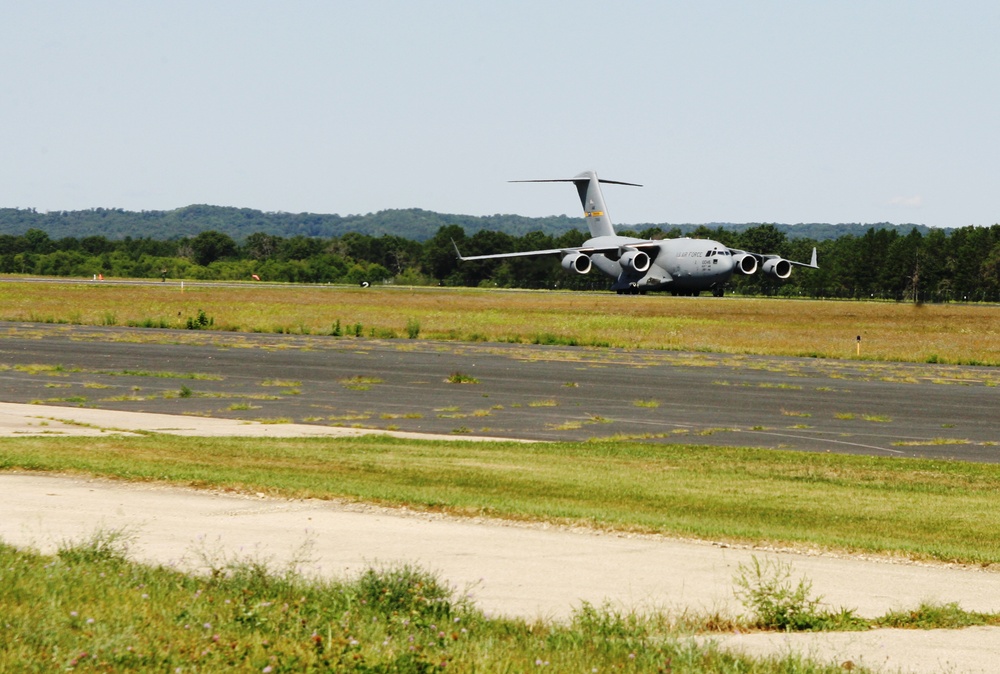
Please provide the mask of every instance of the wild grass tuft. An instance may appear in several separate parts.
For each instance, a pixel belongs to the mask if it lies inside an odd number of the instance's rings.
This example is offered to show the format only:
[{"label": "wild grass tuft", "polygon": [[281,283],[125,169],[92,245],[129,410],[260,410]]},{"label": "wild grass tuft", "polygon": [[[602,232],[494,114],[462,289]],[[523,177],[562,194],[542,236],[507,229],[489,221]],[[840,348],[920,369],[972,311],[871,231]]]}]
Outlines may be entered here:
[{"label": "wild grass tuft", "polygon": [[438,577],[411,565],[403,565],[395,567],[370,568],[363,572],[357,582],[358,599],[386,614],[394,613],[409,616],[411,620],[441,620],[449,618],[456,610],[453,598],[453,590],[441,582]]},{"label": "wild grass tuft", "polygon": [[812,596],[812,583],[804,577],[793,583],[791,565],[772,559],[761,560],[753,556],[750,564],[739,564],[734,581],[736,596],[753,615],[753,625],[758,628],[782,631],[805,631],[859,629],[866,629],[868,624],[851,610],[842,608],[834,612],[820,610],[821,598]]},{"label": "wild grass tuft", "polygon": [[971,626],[1000,625],[1000,615],[967,611],[963,609],[956,603],[941,604],[924,602],[916,609],[909,611],[893,611],[873,621],[873,626],[894,628],[933,629],[957,629]]},{"label": "wild grass tuft", "polygon": [[71,564],[114,563],[123,563],[128,560],[131,546],[134,542],[136,536],[124,529],[98,529],[88,538],[80,542],[64,541],[58,548],[57,555],[59,559]]},{"label": "wild grass tuft", "polygon": [[382,378],[357,375],[339,380],[339,382],[346,388],[357,391],[365,391],[370,390],[373,385],[384,383]]}]

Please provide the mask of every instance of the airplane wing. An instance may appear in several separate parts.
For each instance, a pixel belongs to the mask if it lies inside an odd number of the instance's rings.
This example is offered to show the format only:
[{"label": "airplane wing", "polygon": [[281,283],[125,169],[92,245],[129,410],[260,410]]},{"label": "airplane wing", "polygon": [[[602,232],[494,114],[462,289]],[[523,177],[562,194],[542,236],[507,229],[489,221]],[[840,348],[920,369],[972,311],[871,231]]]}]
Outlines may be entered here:
[{"label": "airplane wing", "polygon": [[551,255],[565,255],[573,253],[580,253],[589,255],[599,253],[616,253],[624,249],[646,249],[658,247],[661,242],[657,241],[611,242],[605,245],[559,248],[484,255],[468,256],[463,256],[454,240],[452,241],[456,254],[461,261],[472,261],[494,259]]},{"label": "airplane wing", "polygon": [[[783,260],[785,259],[780,256],[772,254],[762,254],[750,252],[738,249],[729,248],[730,253],[735,256],[740,254],[745,255],[750,255],[756,258],[762,263],[771,260]],[[792,265],[815,269],[819,268],[817,262],[817,249],[813,248],[811,260],[808,264],[791,260],[786,260],[785,261]]]},{"label": "airplane wing", "polygon": [[792,265],[815,269],[819,268],[817,262],[817,251],[814,246],[812,253],[811,261],[806,263],[785,259],[778,255],[770,254],[760,254],[732,248],[728,249],[736,264],[736,270],[740,273],[747,275],[753,274],[759,266],[764,273],[780,279],[785,279],[790,276]]},{"label": "airplane wing", "polygon": [[460,261],[470,261],[505,258],[537,256],[564,254],[577,250],[573,248],[561,249],[552,249],[506,253],[484,255],[468,256],[463,256],[460,251],[456,242],[452,240],[453,246],[457,256]]}]

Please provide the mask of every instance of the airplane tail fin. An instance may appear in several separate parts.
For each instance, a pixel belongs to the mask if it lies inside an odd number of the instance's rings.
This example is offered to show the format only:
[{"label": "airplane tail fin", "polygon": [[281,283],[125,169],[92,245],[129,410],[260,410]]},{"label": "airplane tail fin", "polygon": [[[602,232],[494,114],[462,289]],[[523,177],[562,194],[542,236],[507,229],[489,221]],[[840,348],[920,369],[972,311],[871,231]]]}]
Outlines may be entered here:
[{"label": "airplane tail fin", "polygon": [[606,183],[642,187],[637,184],[611,180],[599,179],[595,171],[586,171],[570,179],[529,180],[515,181],[510,182],[571,182],[575,184],[581,201],[589,230],[592,237],[611,236],[615,234],[614,228],[606,207],[599,183]]}]

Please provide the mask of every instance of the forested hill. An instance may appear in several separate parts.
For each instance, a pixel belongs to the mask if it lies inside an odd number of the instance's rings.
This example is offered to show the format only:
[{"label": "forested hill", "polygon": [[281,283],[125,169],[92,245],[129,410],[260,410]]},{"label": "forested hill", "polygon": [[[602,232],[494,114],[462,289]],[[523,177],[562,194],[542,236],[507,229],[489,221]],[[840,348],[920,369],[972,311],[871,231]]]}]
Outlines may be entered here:
[{"label": "forested hill", "polygon": [[[496,231],[520,237],[529,232],[540,231],[548,235],[557,236],[569,230],[584,230],[584,219],[564,216],[533,218],[515,215],[477,216],[439,213],[418,209],[386,210],[364,215],[350,215],[266,212],[251,209],[202,205],[194,205],[173,210],[132,212],[119,209],[98,209],[40,213],[32,209],[0,209],[0,234],[21,235],[31,229],[43,230],[52,239],[102,236],[110,240],[149,238],[162,241],[192,237],[204,231],[221,232],[240,242],[256,232],[285,237],[299,236],[329,238],[355,232],[377,237],[388,234],[416,241],[427,241],[444,225],[460,225],[469,236],[481,231]],[[868,229],[895,229],[901,235],[907,234],[915,227],[924,235],[930,230],[926,226],[875,224],[819,224],[775,225],[789,238],[807,238],[819,241],[834,239],[846,235],[862,236]],[[621,224],[618,229],[637,232],[659,229],[666,232],[676,228],[683,234],[700,233],[721,228],[739,233],[757,224],[710,223],[701,225],[665,223]]]}]

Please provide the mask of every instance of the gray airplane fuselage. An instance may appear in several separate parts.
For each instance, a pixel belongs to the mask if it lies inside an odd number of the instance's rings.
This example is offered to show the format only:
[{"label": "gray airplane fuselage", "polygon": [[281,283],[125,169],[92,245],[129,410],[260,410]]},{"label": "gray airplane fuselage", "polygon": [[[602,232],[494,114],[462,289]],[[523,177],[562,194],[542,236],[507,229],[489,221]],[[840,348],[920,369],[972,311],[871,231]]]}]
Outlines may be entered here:
[{"label": "gray airplane fuselage", "polygon": [[622,291],[633,289],[640,291],[666,290],[678,293],[695,292],[720,288],[731,278],[736,268],[735,260],[726,246],[713,240],[684,238],[663,240],[654,248],[645,240],[619,236],[609,237],[597,237],[584,242],[583,248],[627,247],[631,244],[645,244],[642,249],[651,256],[649,268],[642,272],[621,264],[609,254],[596,253],[591,256],[592,265],[615,280],[612,289]]}]

